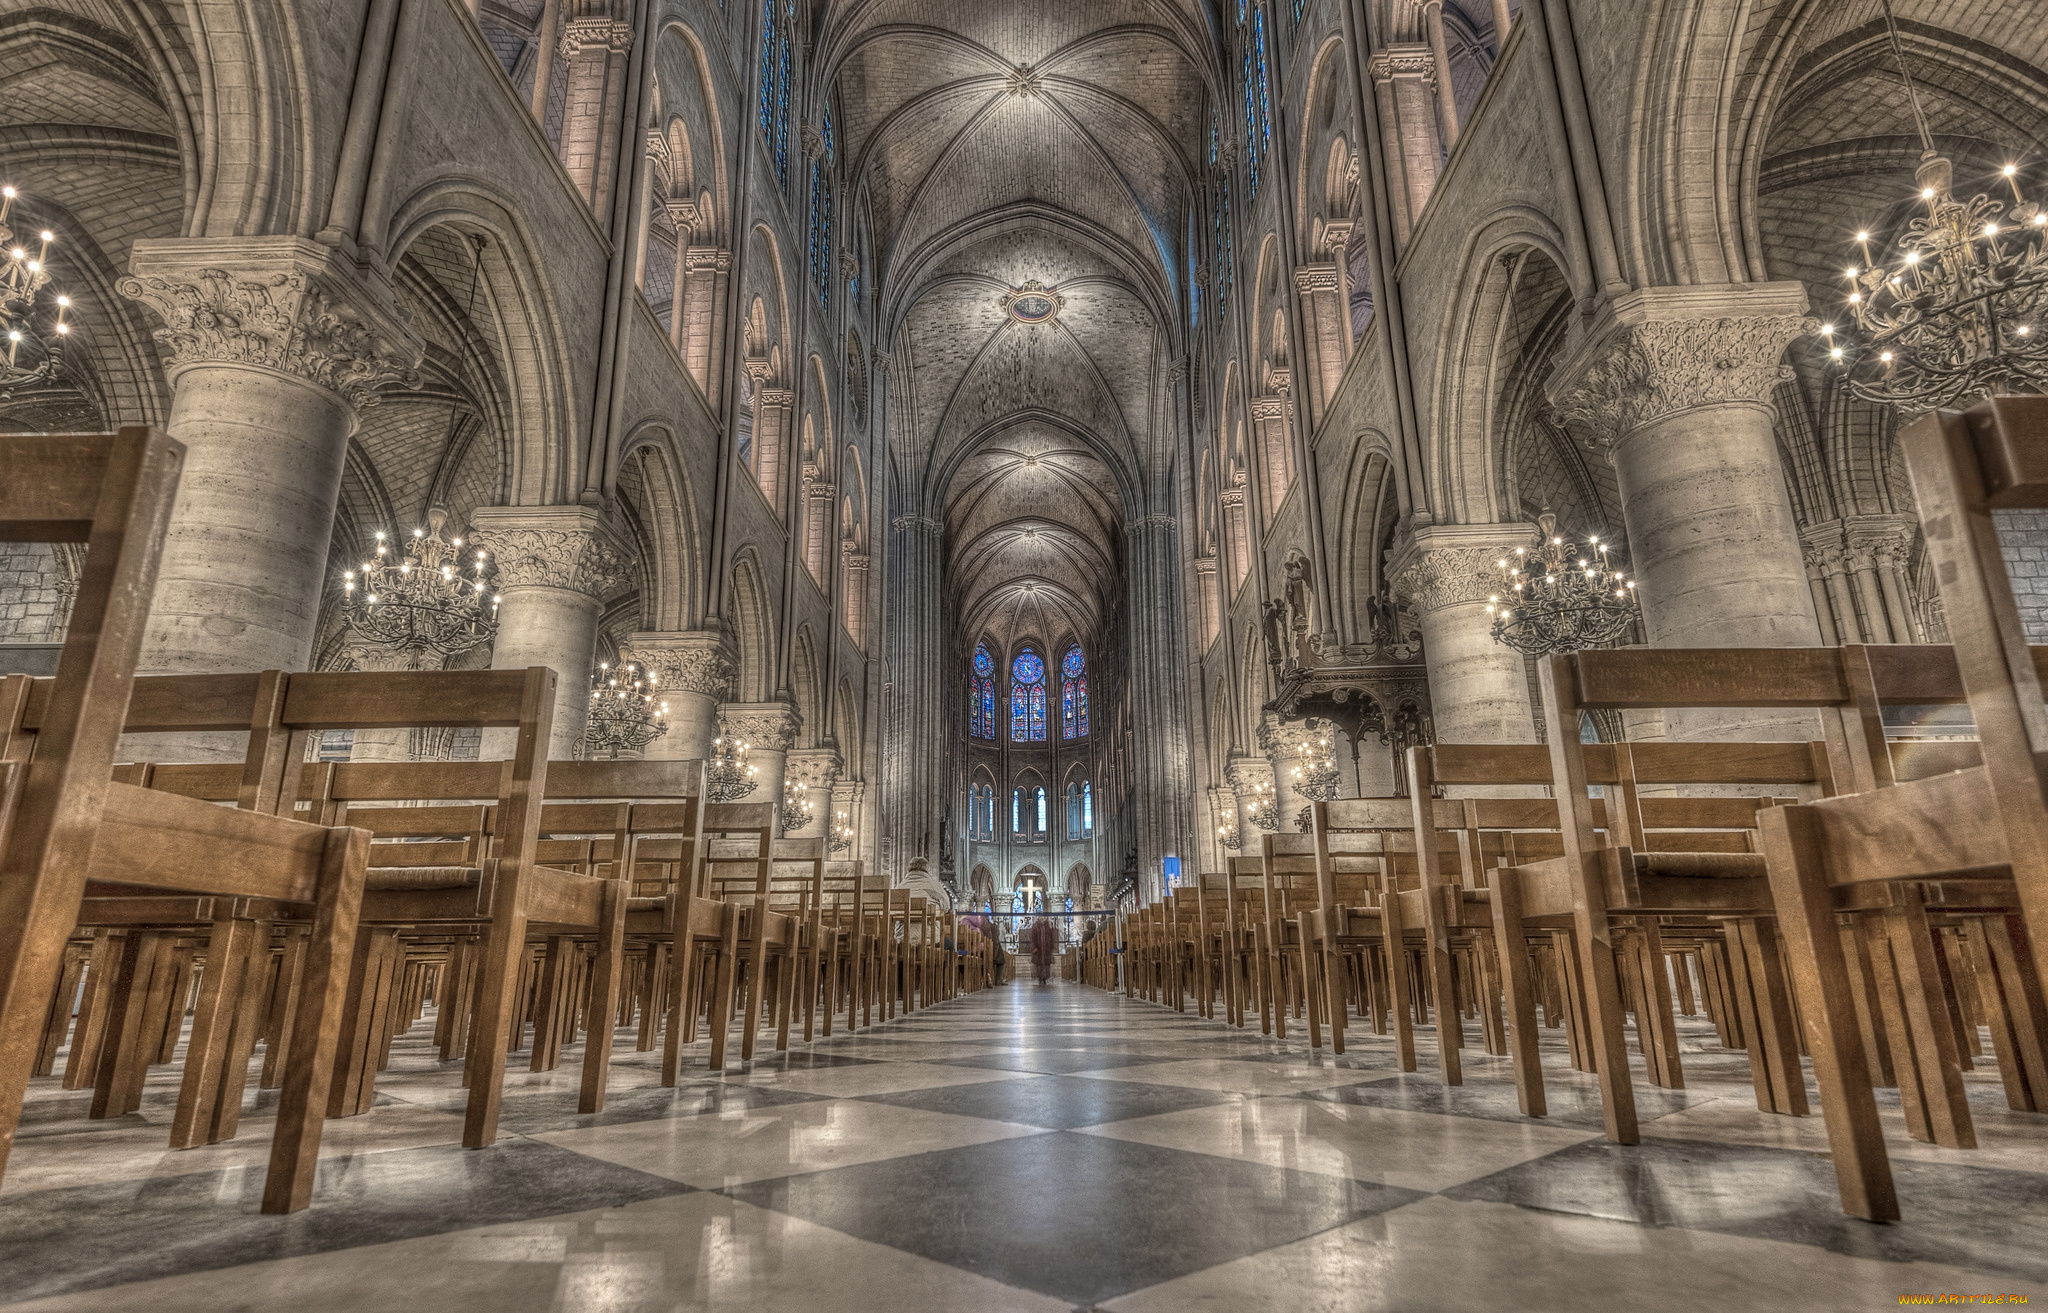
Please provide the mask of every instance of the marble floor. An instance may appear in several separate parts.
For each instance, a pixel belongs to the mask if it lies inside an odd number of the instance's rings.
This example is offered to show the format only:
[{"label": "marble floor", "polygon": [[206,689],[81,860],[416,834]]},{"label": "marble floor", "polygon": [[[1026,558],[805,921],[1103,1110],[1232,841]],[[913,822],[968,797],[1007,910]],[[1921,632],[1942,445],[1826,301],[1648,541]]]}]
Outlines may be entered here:
[{"label": "marble floor", "polygon": [[1423,1030],[1423,1073],[1402,1076],[1386,1041],[1355,1033],[1343,1058],[1069,984],[987,991],[713,1077],[700,1050],[682,1087],[660,1088],[655,1054],[622,1054],[605,1114],[575,1115],[576,1050],[558,1073],[512,1075],[499,1144],[485,1153],[461,1150],[459,1071],[436,1062],[420,1027],[399,1042],[371,1113],[329,1124],[314,1206],[285,1219],[259,1214],[269,1099],[254,1101],[236,1143],[193,1151],[165,1150],[174,1069],[158,1068],[141,1111],[115,1122],[85,1122],[85,1096],[37,1082],[0,1199],[0,1302],[25,1310],[162,1311],[421,1309],[436,1313],[627,1313],[676,1309],[1129,1311],[1443,1309],[1857,1310],[1899,1306],[1903,1296],[2017,1294],[2048,1301],[2048,1118],[2006,1112],[1994,1073],[1968,1075],[1983,1149],[1966,1153],[1910,1143],[1888,1112],[1905,1222],[1880,1228],[1840,1216],[1820,1122],[1756,1113],[1743,1054],[1719,1051],[1707,1029],[1686,1027],[1687,1090],[1639,1089],[1645,1141],[1627,1149],[1604,1142],[1590,1079],[1567,1072],[1556,1032],[1545,1036],[1551,1118],[1519,1117],[1505,1060],[1470,1055],[1463,1087],[1440,1087]]}]

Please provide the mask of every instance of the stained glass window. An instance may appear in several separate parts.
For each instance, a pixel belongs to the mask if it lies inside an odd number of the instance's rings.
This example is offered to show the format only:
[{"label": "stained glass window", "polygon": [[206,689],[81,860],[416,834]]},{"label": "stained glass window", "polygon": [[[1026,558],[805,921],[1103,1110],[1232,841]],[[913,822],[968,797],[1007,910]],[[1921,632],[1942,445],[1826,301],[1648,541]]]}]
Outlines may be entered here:
[{"label": "stained glass window", "polygon": [[775,0],[763,0],[763,15],[759,96],[759,125],[763,133],[772,137],[773,130],[775,97],[776,6]]},{"label": "stained glass window", "polygon": [[1073,739],[1086,736],[1089,731],[1088,704],[1088,685],[1085,658],[1078,644],[1068,650],[1061,663],[1062,680],[1061,707],[1062,739]]},{"label": "stained glass window", "polygon": [[1036,833],[1041,835],[1045,833],[1047,825],[1047,808],[1046,791],[1042,786],[1036,790]]},{"label": "stained glass window", "polygon": [[1011,718],[1012,740],[1019,742],[1044,742],[1046,738],[1046,670],[1043,660],[1028,647],[1014,660],[1012,665]]},{"label": "stained glass window", "polygon": [[1228,296],[1234,282],[1234,255],[1230,208],[1229,177],[1226,173],[1218,178],[1214,214],[1215,266],[1215,286],[1219,321],[1227,311]]},{"label": "stained glass window", "polygon": [[1082,787],[1082,830],[1084,836],[1092,834],[1093,824],[1092,799],[1092,783],[1084,783]]},{"label": "stained glass window", "polygon": [[822,124],[823,156],[810,165],[809,254],[815,284],[821,304],[829,305],[829,293],[831,285],[833,196],[830,179],[835,153],[834,128],[829,107],[823,114]]},{"label": "stained glass window", "polygon": [[789,118],[793,94],[793,59],[796,6],[794,0],[763,0],[763,22],[761,48],[759,124],[772,150],[777,176],[786,189],[788,181]]},{"label": "stained glass window", "polygon": [[985,644],[978,644],[971,659],[970,698],[970,732],[973,737],[991,740],[995,739],[995,711],[993,675],[995,664],[992,655]]}]

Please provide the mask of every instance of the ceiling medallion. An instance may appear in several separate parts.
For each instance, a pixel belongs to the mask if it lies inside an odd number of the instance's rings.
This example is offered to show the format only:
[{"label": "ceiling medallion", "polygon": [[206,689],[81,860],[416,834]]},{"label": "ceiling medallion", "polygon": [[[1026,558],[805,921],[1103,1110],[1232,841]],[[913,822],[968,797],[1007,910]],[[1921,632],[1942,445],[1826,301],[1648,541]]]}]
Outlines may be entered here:
[{"label": "ceiling medallion", "polygon": [[1056,290],[1048,288],[1039,280],[1032,279],[1004,295],[1001,303],[1006,312],[1014,319],[1027,325],[1036,325],[1052,321],[1064,303],[1064,298]]},{"label": "ceiling medallion", "polygon": [[1041,93],[1043,85],[1043,75],[1041,71],[1027,64],[1016,64],[1006,78],[1006,90],[1012,97],[1035,97]]}]

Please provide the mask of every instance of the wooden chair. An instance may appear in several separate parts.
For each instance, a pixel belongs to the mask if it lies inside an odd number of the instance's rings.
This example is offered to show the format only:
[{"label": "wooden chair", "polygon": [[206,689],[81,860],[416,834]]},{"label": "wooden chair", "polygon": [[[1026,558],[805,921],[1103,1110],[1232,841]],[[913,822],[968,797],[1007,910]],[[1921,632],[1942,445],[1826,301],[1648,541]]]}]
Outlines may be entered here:
[{"label": "wooden chair", "polygon": [[[135,427],[110,436],[0,438],[0,536],[16,541],[85,541],[87,557],[56,678],[42,685],[19,676],[0,682],[0,1168],[4,1168],[64,954],[84,898],[97,883],[313,905],[306,954],[307,990],[297,1017],[261,1206],[265,1212],[295,1212],[310,1201],[332,1056],[331,1036],[345,991],[345,966],[364,879],[368,838],[359,831],[302,824],[252,809],[225,808],[113,781],[111,763],[128,714],[147,606],[184,449],[161,434]],[[252,749],[253,788],[264,791],[285,774],[284,736],[271,733]],[[122,971],[112,973],[111,1011],[132,1014],[138,935],[123,946]],[[269,707],[246,706],[240,727],[252,727]],[[238,956],[237,945],[215,944],[216,965]],[[212,1045],[214,1037],[195,1034],[194,1045]]]},{"label": "wooden chair", "polygon": [[[1836,915],[1845,908],[1879,906],[1909,931],[1904,958],[1894,948],[1891,965],[1924,977],[1925,911],[1931,881],[1948,903],[2013,908],[2026,936],[2035,986],[2048,968],[2048,792],[2041,775],[2048,732],[2037,654],[2028,649],[1992,515],[1994,509],[2048,506],[2048,401],[2000,397],[1961,415],[1937,411],[1906,427],[1901,437],[1953,639],[1955,660],[1977,729],[1981,764],[1868,792],[1775,810],[1762,820],[1769,874],[1790,951],[1844,1210],[1872,1220],[1894,1220],[1901,1214],[1871,1090],[1873,1071]],[[1917,1080],[1925,1097],[1948,1083],[1951,1057],[1938,1042],[1944,1027],[1927,1026],[1935,1042],[1891,1054],[1903,1094]],[[2036,1006],[2021,988],[2008,1005]]]}]

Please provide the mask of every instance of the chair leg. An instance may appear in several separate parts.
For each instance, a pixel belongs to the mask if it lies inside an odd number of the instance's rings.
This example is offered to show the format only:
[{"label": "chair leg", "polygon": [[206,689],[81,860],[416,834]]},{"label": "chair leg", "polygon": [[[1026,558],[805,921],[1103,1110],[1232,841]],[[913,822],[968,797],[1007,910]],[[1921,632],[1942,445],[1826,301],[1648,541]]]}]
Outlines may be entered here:
[{"label": "chair leg", "polygon": [[584,1053],[582,1063],[578,1111],[582,1114],[593,1114],[603,1110],[623,976],[625,949],[624,940],[628,886],[623,880],[610,880],[606,885],[597,955],[591,972]]},{"label": "chair leg", "polygon": [[1802,1002],[1802,1016],[1821,1093],[1824,1120],[1844,1212],[1874,1221],[1896,1221],[1900,1214],[1885,1148],[1828,886],[1825,843],[1816,816],[1798,807],[1765,809],[1760,819],[1773,896]]},{"label": "chair leg", "polygon": [[265,1214],[300,1211],[310,1202],[325,1109],[349,982],[348,978],[369,853],[368,831],[338,828],[327,837],[314,916],[305,959],[306,973],[287,1059],[262,1207]]},{"label": "chair leg", "polygon": [[1539,1035],[1530,970],[1530,950],[1523,929],[1520,881],[1510,867],[1495,870],[1490,899],[1507,1020],[1507,1038],[1520,1110],[1525,1116],[1540,1117],[1548,1114],[1540,1063]]}]

